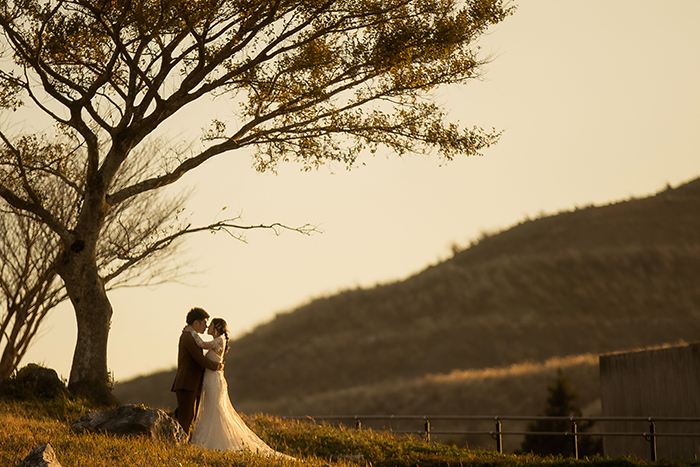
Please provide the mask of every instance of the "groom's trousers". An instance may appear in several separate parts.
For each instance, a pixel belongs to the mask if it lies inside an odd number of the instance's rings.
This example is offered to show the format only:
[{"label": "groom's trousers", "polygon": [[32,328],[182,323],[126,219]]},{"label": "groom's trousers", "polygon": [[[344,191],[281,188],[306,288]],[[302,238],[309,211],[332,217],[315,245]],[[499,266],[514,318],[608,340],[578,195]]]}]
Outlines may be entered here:
[{"label": "groom's trousers", "polygon": [[189,435],[190,428],[196,411],[197,395],[196,391],[180,390],[175,390],[178,404],[177,413],[177,418],[184,431]]}]

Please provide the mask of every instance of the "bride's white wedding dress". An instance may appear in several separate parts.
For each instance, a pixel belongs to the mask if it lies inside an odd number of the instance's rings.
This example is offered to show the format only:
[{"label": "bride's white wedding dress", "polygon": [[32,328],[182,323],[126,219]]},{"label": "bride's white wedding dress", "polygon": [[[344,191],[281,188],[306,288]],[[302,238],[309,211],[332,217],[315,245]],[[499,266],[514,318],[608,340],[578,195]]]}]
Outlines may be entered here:
[{"label": "bride's white wedding dress", "polygon": [[[228,387],[222,371],[213,371],[206,369],[204,375],[202,392],[197,416],[195,420],[191,443],[212,450],[231,451],[244,450],[265,455],[292,458],[271,448],[263,441],[245,424],[232,405],[228,395]],[[210,348],[205,357],[220,363],[223,359],[224,347],[224,339],[220,336],[205,344]],[[202,346],[202,339],[193,333],[198,345]]]}]

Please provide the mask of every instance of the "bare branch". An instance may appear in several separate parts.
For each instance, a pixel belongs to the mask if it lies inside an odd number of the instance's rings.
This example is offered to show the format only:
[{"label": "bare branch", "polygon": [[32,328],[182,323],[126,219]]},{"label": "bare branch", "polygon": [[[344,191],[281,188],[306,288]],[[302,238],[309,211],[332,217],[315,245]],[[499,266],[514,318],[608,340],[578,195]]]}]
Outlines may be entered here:
[{"label": "bare branch", "polygon": [[299,233],[305,235],[309,235],[321,232],[317,227],[310,224],[305,224],[299,227],[293,227],[280,223],[263,224],[251,225],[239,224],[240,217],[218,221],[205,226],[193,227],[189,225],[185,228],[167,236],[159,239],[142,251],[137,255],[120,258],[126,262],[112,273],[104,277],[105,282],[109,282],[139,262],[168,247],[175,241],[185,236],[202,232],[208,232],[213,233],[224,232],[239,241],[247,243],[246,238],[241,235],[239,231],[244,231],[264,229],[273,231],[275,235],[280,235],[282,231],[290,231]]}]

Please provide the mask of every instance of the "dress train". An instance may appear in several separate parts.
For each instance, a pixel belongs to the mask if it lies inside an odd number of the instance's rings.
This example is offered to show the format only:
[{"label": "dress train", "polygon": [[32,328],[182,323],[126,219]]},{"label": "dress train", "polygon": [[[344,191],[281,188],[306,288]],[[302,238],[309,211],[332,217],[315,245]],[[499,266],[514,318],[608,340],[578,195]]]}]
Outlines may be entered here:
[{"label": "dress train", "polygon": [[[228,386],[222,371],[213,371],[206,369],[204,375],[202,392],[197,416],[195,420],[191,443],[211,450],[230,451],[246,450],[263,455],[295,459],[290,456],[276,451],[270,447],[255,434],[244,422],[235,410],[230,401],[228,394]],[[223,340],[220,336],[213,341],[214,346],[207,353],[207,357],[220,362],[223,351]]]}]

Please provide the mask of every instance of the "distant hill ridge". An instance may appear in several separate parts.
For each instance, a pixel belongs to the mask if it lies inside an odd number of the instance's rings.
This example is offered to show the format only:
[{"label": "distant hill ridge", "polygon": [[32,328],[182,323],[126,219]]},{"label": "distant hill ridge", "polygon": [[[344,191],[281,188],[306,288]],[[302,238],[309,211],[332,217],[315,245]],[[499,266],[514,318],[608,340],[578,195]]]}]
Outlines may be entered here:
[{"label": "distant hill ridge", "polygon": [[[451,258],[403,281],[364,289],[355,289],[315,300],[260,326],[233,342],[226,369],[234,403],[253,409],[275,405],[274,401],[345,390],[356,386],[377,385],[462,370],[509,366],[524,361],[542,362],[551,358],[697,340],[700,331],[700,178],[673,189],[668,188],[654,196],[597,207],[590,207],[527,221],[498,234],[486,236]],[[116,390],[134,399],[134,388],[147,383],[141,379],[121,384]],[[148,377],[170,379],[173,375],[163,374]]]},{"label": "distant hill ridge", "polygon": [[599,250],[603,249],[665,245],[697,245],[699,236],[697,229],[699,223],[698,212],[700,205],[700,177],[674,189],[668,187],[657,195],[639,199],[634,199],[602,206],[579,209],[522,223],[497,235],[489,236],[462,253],[456,260],[460,262],[484,260],[491,260],[499,256],[515,256],[527,254],[548,254],[572,250]]}]

